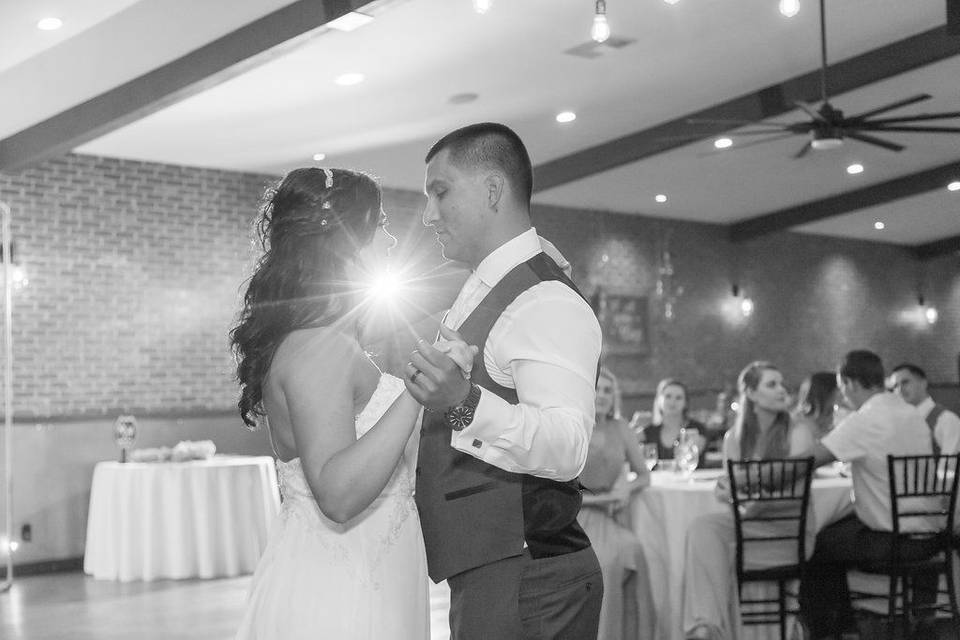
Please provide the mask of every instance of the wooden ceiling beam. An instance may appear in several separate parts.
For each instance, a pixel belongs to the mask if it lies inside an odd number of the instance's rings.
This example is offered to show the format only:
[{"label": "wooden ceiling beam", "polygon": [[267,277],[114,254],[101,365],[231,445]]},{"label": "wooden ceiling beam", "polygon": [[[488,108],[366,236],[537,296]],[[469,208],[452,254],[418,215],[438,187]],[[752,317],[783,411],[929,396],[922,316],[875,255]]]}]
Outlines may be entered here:
[{"label": "wooden ceiling beam", "polygon": [[885,204],[893,201],[943,188],[960,175],[960,161],[947,164],[833,196],[805,203],[731,224],[728,228],[729,239],[736,242],[750,240],[760,236],[843,214],[860,209]]},{"label": "wooden ceiling beam", "polygon": [[319,27],[351,11],[373,3],[359,0],[298,0],[237,29],[181,57],[8,137],[0,141],[0,171],[18,170],[41,160],[66,153],[76,147],[225,81],[269,59],[277,53],[274,48]]},{"label": "wooden ceiling beam", "polygon": [[[615,168],[701,140],[708,139],[734,127],[727,125],[691,125],[686,121],[693,118],[746,120],[757,121],[778,116],[793,110],[795,101],[819,102],[819,69],[693,113],[689,113],[672,120],[568,155],[539,165],[534,169],[534,191],[539,192]],[[938,61],[960,54],[960,38],[950,36],[943,26],[904,39],[829,66],[828,75],[828,95],[835,96]]]}]

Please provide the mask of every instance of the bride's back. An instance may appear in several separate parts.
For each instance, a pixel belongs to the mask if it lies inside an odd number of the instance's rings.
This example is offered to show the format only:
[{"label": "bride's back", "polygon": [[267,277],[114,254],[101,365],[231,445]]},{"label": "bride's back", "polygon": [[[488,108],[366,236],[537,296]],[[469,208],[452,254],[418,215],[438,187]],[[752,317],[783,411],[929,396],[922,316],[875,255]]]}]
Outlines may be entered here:
[{"label": "bride's back", "polygon": [[[349,379],[354,411],[353,415],[359,413],[375,389],[379,376],[379,371],[362,350],[354,338],[334,327],[318,327],[294,331],[287,335],[276,350],[263,385],[263,405],[267,415],[269,435],[277,456],[285,462],[300,456],[296,446],[291,419],[291,404],[296,402],[294,386],[284,383],[295,379],[311,381],[315,393],[321,394],[334,385],[327,383],[334,378],[341,379]],[[323,428],[323,424],[317,424],[315,428]]]}]

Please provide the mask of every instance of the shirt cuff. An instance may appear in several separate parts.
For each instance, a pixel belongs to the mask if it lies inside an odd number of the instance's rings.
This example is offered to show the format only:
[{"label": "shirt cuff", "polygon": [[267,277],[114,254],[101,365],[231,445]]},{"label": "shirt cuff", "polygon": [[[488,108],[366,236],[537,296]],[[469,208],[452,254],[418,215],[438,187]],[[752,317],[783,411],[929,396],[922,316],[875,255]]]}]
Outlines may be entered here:
[{"label": "shirt cuff", "polygon": [[460,431],[452,431],[451,440],[451,447],[472,456],[491,463],[486,457],[491,445],[501,434],[503,425],[508,424],[511,419],[511,405],[495,394],[481,387],[481,395],[471,424]]}]

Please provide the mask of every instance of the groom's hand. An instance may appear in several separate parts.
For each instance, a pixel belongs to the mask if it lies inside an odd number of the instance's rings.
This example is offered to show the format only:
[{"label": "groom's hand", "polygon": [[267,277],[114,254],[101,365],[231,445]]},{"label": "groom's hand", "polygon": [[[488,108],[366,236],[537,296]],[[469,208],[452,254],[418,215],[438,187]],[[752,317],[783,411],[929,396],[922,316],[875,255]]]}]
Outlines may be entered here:
[{"label": "groom's hand", "polygon": [[429,344],[421,340],[411,355],[404,373],[404,381],[409,392],[424,407],[433,411],[443,411],[464,401],[470,390],[470,382],[464,378],[462,371],[455,361]]}]

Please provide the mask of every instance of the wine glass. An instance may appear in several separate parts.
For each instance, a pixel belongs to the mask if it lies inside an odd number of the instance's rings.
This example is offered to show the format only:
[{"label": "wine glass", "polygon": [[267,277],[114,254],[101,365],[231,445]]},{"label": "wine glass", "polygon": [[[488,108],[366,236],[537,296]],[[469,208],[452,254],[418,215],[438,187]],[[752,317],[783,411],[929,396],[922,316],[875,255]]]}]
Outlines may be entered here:
[{"label": "wine glass", "polygon": [[675,455],[677,467],[685,479],[692,479],[692,473],[697,468],[699,460],[699,448],[696,443],[691,441],[678,445],[676,455]]},{"label": "wine glass", "polygon": [[648,470],[651,471],[655,468],[658,463],[659,454],[658,445],[655,443],[644,443],[642,452],[645,460],[645,464]]}]

